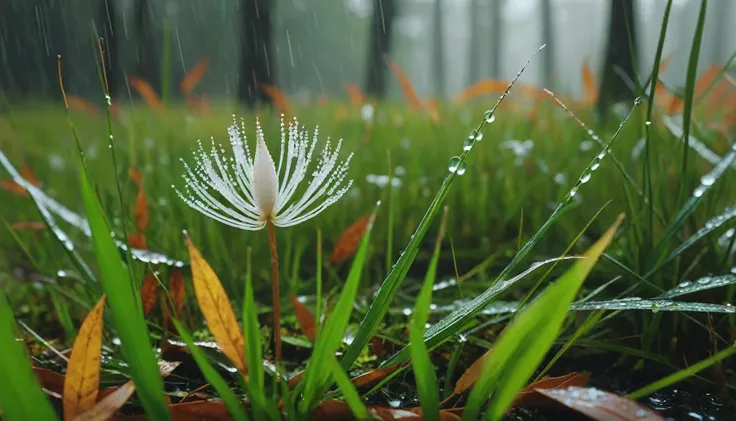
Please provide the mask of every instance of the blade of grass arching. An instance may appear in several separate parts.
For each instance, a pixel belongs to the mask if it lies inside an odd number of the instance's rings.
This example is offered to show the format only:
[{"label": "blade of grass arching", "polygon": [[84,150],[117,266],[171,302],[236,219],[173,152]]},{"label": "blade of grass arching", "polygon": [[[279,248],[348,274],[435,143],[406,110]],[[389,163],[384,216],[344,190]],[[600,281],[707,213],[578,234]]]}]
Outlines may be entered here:
[{"label": "blade of grass arching", "polygon": [[[610,202],[609,201],[601,207],[578,233],[574,239],[569,244],[561,256],[566,256],[584,233]],[[530,299],[556,266],[557,262],[551,266],[535,284],[525,295],[520,302],[517,308],[522,308]]]},{"label": "blade of grass arching", "polygon": [[505,328],[495,345],[466,403],[463,420],[476,420],[482,404],[492,396],[485,418],[493,421],[502,419],[518,392],[522,389],[553,344],[568,313],[568,308],[585,279],[605,249],[610,243],[623,218],[621,214],[614,224],[585,254],[585,258],[579,261],[553,284],[549,286]]},{"label": "blade of grass arching", "polygon": [[329,359],[330,368],[336,383],[342,394],[345,401],[353,413],[354,416],[359,420],[369,420],[373,419],[365,405],[364,405],[356,388],[337,360],[332,355]]},{"label": "blade of grass arching", "polygon": [[706,194],[716,182],[720,179],[736,158],[736,142],[729,150],[727,154],[718,162],[712,170],[701,178],[699,186],[695,188],[691,196],[680,209],[676,216],[666,228],[659,241],[652,255],[648,265],[649,269],[645,278],[647,278],[665,263],[662,260],[670,239],[678,232],[687,219],[701,202]]},{"label": "blade of grass arching", "polygon": [[601,301],[590,301],[578,303],[573,303],[570,308],[571,311],[622,310],[632,311],[636,310],[645,311],[650,311],[654,313],[662,311],[688,312],[709,313],[736,313],[736,307],[727,305],[693,302],[673,301],[668,299],[641,299],[637,297],[631,297],[629,298],[616,299]]},{"label": "blade of grass arching", "polygon": [[691,365],[688,367],[652,383],[626,395],[626,398],[634,400],[640,399],[666,387],[688,378],[726,358],[730,357],[736,353],[736,344],[731,346],[706,359]]},{"label": "blade of grass arching", "polygon": [[[616,139],[635,108],[634,106],[612,137],[604,146],[601,152],[591,161],[575,184],[565,196],[539,230],[531,237],[503,270],[490,287],[466,305],[452,312],[430,328],[425,335],[425,341],[430,347],[445,340],[458,332],[473,318],[486,307],[501,293],[511,286],[516,279],[505,280],[509,274],[540,240],[549,229],[573,202],[573,198],[582,185],[590,181],[592,173],[599,167],[602,159],[607,153],[612,142]],[[408,357],[403,349],[399,354],[393,356],[390,360],[394,363],[403,361]],[[635,106],[640,103],[640,99],[636,99]]]},{"label": "blade of grass arching", "polygon": [[317,336],[314,346],[312,355],[309,360],[301,382],[304,386],[303,397],[299,404],[299,412],[305,416],[311,411],[318,400],[330,386],[332,370],[330,366],[330,360],[341,345],[353,308],[364,266],[367,259],[368,247],[375,218],[380,201],[371,215],[362,239],[356,253],[345,283],[339,298],[332,312]]},{"label": "blade of grass arching", "polygon": [[687,239],[679,246],[665,257],[661,263],[664,264],[673,259],[696,242],[721,226],[733,218],[736,218],[736,204],[727,208],[723,213],[708,220],[701,229],[700,229]]},{"label": "blade of grass arching", "polygon": [[205,378],[217,392],[234,420],[239,421],[246,421],[248,418],[244,409],[236,395],[229,387],[227,383],[213,367],[207,359],[203,352],[194,344],[194,340],[177,319],[171,319],[178,332],[180,337],[186,344],[189,351]]},{"label": "blade of grass arching", "polygon": [[391,156],[391,150],[387,148],[387,154],[388,176],[389,180],[386,188],[387,216],[386,250],[385,263],[385,269],[387,274],[391,269],[391,265],[393,261],[393,246],[394,224],[394,215],[395,201],[392,184],[393,182],[393,170]]},{"label": "blade of grass arching", "polygon": [[650,133],[651,119],[655,104],[654,102],[655,98],[656,88],[658,84],[660,65],[664,47],[669,19],[673,0],[668,0],[664,12],[654,63],[649,90],[647,109],[645,124],[645,145],[643,167],[644,167],[643,176],[643,190],[648,200],[647,221],[648,221],[645,246],[646,251],[652,248],[654,240],[653,233],[654,225],[653,190],[652,191],[651,168]]},{"label": "blade of grass arching", "polygon": [[703,277],[693,281],[687,281],[683,282],[673,289],[667,291],[656,297],[657,298],[672,298],[705,290],[736,284],[736,274],[732,275],[714,276]]},{"label": "blade of grass arching", "polygon": [[707,0],[701,0],[700,10],[689,57],[686,79],[684,104],[683,113],[683,131],[684,141],[680,174],[678,197],[676,203],[681,203],[683,199],[687,187],[688,155],[689,150],[690,132],[692,112],[694,101],[695,88],[700,50],[705,23],[707,6]]},{"label": "blade of grass arching", "polygon": [[436,277],[442,241],[445,230],[449,207],[445,206],[439,232],[429,266],[427,270],[423,284],[416,300],[412,321],[409,327],[410,339],[410,348],[412,360],[412,367],[414,372],[418,395],[421,403],[423,419],[430,421],[439,421],[439,391],[435,368],[430,359],[429,352],[424,342],[425,326],[427,322],[432,298],[432,290]]},{"label": "blade of grass arching", "polygon": [[158,369],[157,361],[152,349],[139,295],[135,293],[127,268],[121,260],[116,246],[110,234],[111,230],[107,222],[101,205],[96,196],[80,157],[77,157],[77,165],[83,201],[92,236],[95,254],[100,273],[100,282],[106,294],[112,320],[116,331],[120,338],[123,355],[130,369],[130,374],[135,384],[137,394],[148,416],[158,420],[169,420],[170,416],[164,395],[163,382]]},{"label": "blade of grass arching", "polygon": [[0,292],[0,349],[4,350],[0,361],[0,382],[4,385],[13,385],[9,387],[4,387],[3,393],[0,393],[0,406],[4,420],[11,421],[36,420],[58,420],[57,414],[50,404],[31,368],[31,361],[24,346],[23,342],[16,340],[16,326],[13,314],[4,292]]},{"label": "blade of grass arching", "polygon": [[[343,368],[348,370],[368,343],[377,329],[379,324],[390,307],[393,298],[418,253],[419,247],[433,219],[438,213],[456,177],[462,175],[464,171],[458,174],[458,168],[462,165],[466,165],[466,160],[472,149],[472,144],[470,148],[463,147],[462,153],[458,156],[452,158],[448,166],[449,172],[411,237],[409,242],[387,275],[378,291],[376,296],[360,324],[353,341],[346,350],[341,361]],[[478,126],[472,132],[476,134],[481,133],[486,123],[491,124],[495,119],[495,111],[510,91],[533,57],[534,53],[522,67],[492,108],[487,111]]]},{"label": "blade of grass arching", "polygon": [[[464,303],[462,307],[455,308],[452,313],[444,318],[439,322],[428,329],[425,335],[425,342],[430,349],[438,346],[443,342],[455,334],[448,330],[438,326],[452,316],[461,312],[463,307],[478,305],[476,301],[484,299],[483,297],[495,297],[499,295],[510,287],[536,270],[546,265],[555,263],[564,260],[569,260],[580,259],[580,256],[566,256],[549,259],[544,261],[536,262],[523,272],[510,279],[497,284],[484,292],[482,296]],[[410,358],[410,351],[408,345],[382,363],[379,368],[383,368],[390,365],[402,363]],[[461,324],[458,331],[470,325],[472,321],[468,319],[468,322]],[[505,305],[503,311],[495,314],[509,313],[513,311],[508,308],[509,307]],[[479,313],[487,307],[485,306],[479,310]],[[452,323],[458,323],[456,320]]]}]

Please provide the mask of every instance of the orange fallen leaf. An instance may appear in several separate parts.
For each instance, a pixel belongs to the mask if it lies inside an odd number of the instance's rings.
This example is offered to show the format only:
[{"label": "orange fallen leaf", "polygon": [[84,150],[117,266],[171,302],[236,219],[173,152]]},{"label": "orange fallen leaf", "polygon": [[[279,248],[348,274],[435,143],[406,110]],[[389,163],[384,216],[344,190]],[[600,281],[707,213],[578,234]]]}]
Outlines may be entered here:
[{"label": "orange fallen leaf", "polygon": [[33,367],[33,370],[40,383],[42,388],[60,395],[63,393],[65,377],[61,374],[55,372],[51,370],[44,368],[37,367]]},{"label": "orange fallen leaf", "polygon": [[195,65],[184,77],[180,83],[180,91],[184,96],[188,96],[191,92],[201,80],[208,68],[209,64],[209,58],[205,56],[199,59]]},{"label": "orange fallen leaf", "polygon": [[14,181],[10,180],[0,180],[0,188],[24,197],[29,197],[29,195],[25,188],[18,184]]},{"label": "orange fallen leaf", "polygon": [[37,187],[41,186],[41,182],[27,163],[24,163],[21,168],[21,174],[23,178],[31,184]]},{"label": "orange fallen leaf", "polygon": [[140,289],[141,299],[144,315],[148,316],[154,308],[158,298],[158,291],[159,287],[158,282],[153,272],[149,269],[145,276]]},{"label": "orange fallen leaf", "polygon": [[373,370],[362,374],[351,379],[351,382],[357,387],[362,387],[369,384],[384,378],[392,373],[398,369],[400,365],[392,365],[379,370]]},{"label": "orange fallen leaf", "polygon": [[104,306],[105,302],[105,295],[103,295],[95,306],[86,317],[79,330],[75,340],[67,367],[67,373],[65,377],[63,392],[63,411],[65,420],[71,420],[94,407],[99,389],[101,350]]},{"label": "orange fallen leaf", "polygon": [[485,363],[490,356],[492,349],[490,349],[474,362],[468,368],[461,376],[459,380],[456,383],[453,392],[456,395],[461,394],[470,388],[478,379],[482,373]]},{"label": "orange fallen leaf", "polygon": [[650,409],[630,400],[611,393],[592,388],[572,386],[564,389],[536,389],[537,393],[565,407],[598,421],[625,421],[629,420],[646,421],[664,421],[665,419]]},{"label": "orange fallen leaf", "polygon": [[11,223],[10,227],[15,230],[45,230],[48,228],[46,224],[40,221],[23,221],[19,222]]},{"label": "orange fallen leaf", "polygon": [[140,186],[142,182],[142,174],[138,169],[131,167],[129,171],[129,175],[131,179],[136,185]]},{"label": "orange fallen leaf", "polygon": [[566,375],[557,377],[548,377],[535,382],[525,387],[516,397],[511,407],[523,406],[528,407],[543,406],[545,398],[541,398],[535,389],[557,389],[566,388],[572,386],[576,386],[581,387],[587,385],[590,379],[590,374],[585,373],[583,374],[573,372]]},{"label": "orange fallen leaf", "polygon": [[284,114],[284,119],[288,121],[289,119],[290,102],[286,94],[278,88],[274,86],[270,85],[264,85],[262,88],[264,92],[271,100],[273,104],[280,113]]},{"label": "orange fallen leaf", "polygon": [[140,187],[136,198],[134,210],[134,216],[137,226],[140,231],[145,231],[149,223],[149,216],[147,204],[147,200],[144,189]]},{"label": "orange fallen leaf", "polygon": [[397,62],[391,56],[386,56],[385,58],[389,68],[398,81],[403,94],[409,103],[411,108],[415,110],[421,110],[424,108],[421,100],[419,96],[416,92],[408,76]]},{"label": "orange fallen leaf", "polygon": [[101,112],[99,108],[95,105],[83,98],[77,96],[69,95],[66,97],[68,108],[71,110],[78,110],[83,111],[95,116],[100,116]]},{"label": "orange fallen leaf", "polygon": [[364,215],[342,232],[337,242],[330,258],[330,264],[334,265],[343,261],[352,256],[357,249],[368,225],[368,217]]},{"label": "orange fallen leaf", "polygon": [[[113,417],[124,404],[128,401],[135,391],[135,387],[133,381],[129,381],[110,393],[88,410],[75,418],[74,421],[106,421]],[[65,419],[71,419],[65,417]]]},{"label": "orange fallen leaf", "polygon": [[135,232],[128,235],[128,240],[130,247],[138,249],[147,249],[147,242],[145,234],[139,232]]},{"label": "orange fallen leaf", "polygon": [[241,373],[245,374],[247,365],[245,358],[245,350],[244,339],[231,304],[221,283],[216,274],[191,241],[187,234],[186,241],[189,253],[195,293],[201,311],[217,343],[228,358]]},{"label": "orange fallen leaf", "polygon": [[183,277],[180,270],[176,268],[172,268],[169,278],[169,284],[168,289],[170,297],[177,315],[180,317],[186,300],[185,287]]},{"label": "orange fallen leaf", "polygon": [[365,100],[364,95],[362,91],[356,84],[352,83],[345,84],[345,88],[347,92],[350,103],[354,106],[360,106],[364,104]]},{"label": "orange fallen leaf", "polygon": [[[467,101],[475,97],[490,94],[499,94],[505,91],[509,85],[510,81],[506,80],[492,79],[486,79],[476,82],[464,90],[454,98],[453,102],[459,104]],[[542,92],[539,89],[529,85],[520,84],[516,83],[514,92],[517,94],[523,95],[533,99],[541,98],[546,100],[546,95],[541,95]]]},{"label": "orange fallen leaf", "polygon": [[596,103],[598,97],[599,91],[599,87],[594,74],[592,70],[588,64],[586,60],[582,65],[582,70],[581,68],[583,83],[583,100],[584,104],[591,105]]},{"label": "orange fallen leaf", "polygon": [[343,401],[331,400],[321,402],[315,409],[310,419],[314,421],[330,420],[333,421],[354,421],[355,417],[347,404]]},{"label": "orange fallen leaf", "polygon": [[304,372],[305,371],[301,371],[295,375],[287,380],[287,385],[292,388],[296,386],[299,382],[303,376]]},{"label": "orange fallen leaf", "polygon": [[164,110],[164,106],[159,96],[146,80],[133,76],[128,76],[128,80],[130,84],[150,109],[160,114]]},{"label": "orange fallen leaf", "polygon": [[293,293],[290,293],[290,299],[295,311],[297,320],[303,333],[310,341],[314,341],[316,334],[316,322],[314,316],[310,310],[295,297]]}]

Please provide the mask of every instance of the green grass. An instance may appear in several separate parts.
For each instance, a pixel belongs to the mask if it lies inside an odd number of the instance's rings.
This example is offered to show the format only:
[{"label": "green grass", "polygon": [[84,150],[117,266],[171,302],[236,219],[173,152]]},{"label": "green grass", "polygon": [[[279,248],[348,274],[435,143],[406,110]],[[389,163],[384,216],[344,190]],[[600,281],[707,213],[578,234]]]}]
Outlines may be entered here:
[{"label": "green grass", "polygon": [[[294,104],[292,111],[307,127],[319,124],[321,136],[344,137],[343,149],[356,152],[350,174],[355,181],[353,192],[312,221],[280,232],[282,282],[325,317],[313,345],[300,336],[288,307],[284,312],[288,343],[303,343],[310,356],[286,359],[286,372],[306,371],[293,392],[260,364],[270,349],[263,333],[269,312],[269,268],[265,233],[232,230],[189,209],[175,195],[170,185],[182,186],[180,157],[188,160],[197,139],[214,138],[225,145],[233,106],[215,103],[212,116],[193,115],[170,99],[162,116],[134,104],[114,119],[72,111],[73,135],[61,104],[34,103],[12,106],[0,119],[0,149],[15,168],[27,162],[42,182],[41,190],[89,221],[91,239],[67,222],[38,192],[31,199],[0,190],[5,235],[0,236],[0,282],[11,304],[0,309],[5,328],[0,347],[14,341],[13,316],[55,343],[72,344],[76,326],[103,291],[108,295],[107,343],[118,337],[123,344],[115,356],[128,364],[124,374],[136,382],[137,399],[152,419],[167,419],[163,383],[156,368],[154,345],[165,333],[160,317],[143,318],[137,287],[147,266],[117,249],[110,232],[120,240],[136,229],[132,218],[137,188],[128,175],[129,168],[141,169],[151,222],[145,233],[151,250],[187,262],[181,232],[184,228],[205,253],[232,300],[240,304],[249,369],[249,379],[237,379],[235,388],[215,369],[223,358],[203,352],[192,343],[209,337],[193,299],[188,314],[177,315],[176,332],[166,333],[184,339],[203,375],[237,419],[278,417],[273,408],[282,396],[290,420],[306,417],[326,396],[341,397],[357,416],[369,416],[361,397],[378,395],[354,388],[348,374],[412,360],[376,386],[417,397],[428,419],[436,418],[443,391],[483,347],[495,346],[500,359],[488,367],[467,400],[469,418],[483,410],[487,419],[499,419],[525,382],[578,352],[600,350],[666,368],[673,375],[633,393],[637,398],[687,378],[706,389],[713,378],[695,373],[732,354],[734,319],[730,305],[735,292],[733,241],[717,241],[733,223],[736,190],[733,143],[708,125],[716,118],[693,100],[693,75],[687,75],[685,140],[692,135],[722,156],[714,167],[671,133],[650,101],[646,114],[632,103],[625,124],[596,127],[590,134],[552,102],[538,104],[532,120],[524,103],[507,101],[489,110],[490,100],[443,108],[438,122],[401,104],[379,103],[373,121],[364,121],[359,110],[336,101],[319,107]],[[334,266],[323,264],[344,229],[368,212],[373,220],[352,260]],[[599,261],[572,258],[591,248],[621,212],[627,215],[620,231]],[[276,147],[279,120],[273,110],[258,110],[268,143]],[[398,352],[379,359],[367,345],[376,336],[393,340]],[[22,396],[0,402],[8,417],[29,410],[45,411],[44,406],[24,407]],[[523,156],[508,148],[509,139],[533,139],[533,149]],[[369,174],[387,175],[401,185],[392,189],[369,182]],[[14,229],[14,222],[41,221],[53,230]],[[450,364],[435,371],[433,362],[439,351],[451,353]],[[17,371],[24,391],[38,388],[28,373]],[[594,121],[591,111],[568,103],[584,122]],[[443,225],[448,242],[433,241],[441,232],[438,215],[446,208]],[[506,322],[512,307],[501,302],[529,303]],[[631,156],[643,134],[646,139],[642,156]],[[703,362],[686,371],[682,357]],[[76,140],[84,154],[84,166],[76,153]],[[27,362],[16,347],[13,360]],[[112,132],[114,157],[107,147]],[[254,113],[242,112],[248,125]],[[645,300],[617,302],[636,296]],[[482,310],[495,310],[499,320]],[[712,349],[725,350],[711,358]],[[250,405],[240,406],[244,394]]]}]

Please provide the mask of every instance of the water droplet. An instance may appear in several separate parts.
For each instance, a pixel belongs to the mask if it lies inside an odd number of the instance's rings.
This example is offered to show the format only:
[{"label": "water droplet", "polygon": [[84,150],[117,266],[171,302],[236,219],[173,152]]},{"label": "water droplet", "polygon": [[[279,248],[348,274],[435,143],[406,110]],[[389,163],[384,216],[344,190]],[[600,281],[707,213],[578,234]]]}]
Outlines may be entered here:
[{"label": "water droplet", "polygon": [[583,174],[580,179],[580,183],[587,183],[591,178],[592,172],[588,172],[588,173]]},{"label": "water droplet", "polygon": [[707,186],[700,185],[702,186],[698,186],[693,192],[693,196],[696,197],[701,197],[705,192],[707,188],[705,187]]},{"label": "water droplet", "polygon": [[459,175],[463,175],[466,170],[466,162],[462,161],[460,157],[456,156],[451,158],[448,164],[448,169],[451,173],[455,173]]},{"label": "water droplet", "polygon": [[607,153],[607,151],[605,150],[601,151],[597,156],[598,160],[600,160],[604,158]]},{"label": "water droplet", "polygon": [[708,284],[710,282],[710,278],[702,278],[696,281],[702,285]]},{"label": "water droplet", "polygon": [[482,132],[478,132],[476,135],[475,139],[476,141],[480,141],[482,140],[484,135],[483,134]]},{"label": "water droplet", "polygon": [[714,177],[710,175],[706,175],[701,178],[701,184],[705,186],[709,186],[713,185],[715,181],[715,177]]},{"label": "water droplet", "polygon": [[634,104],[637,105],[641,104],[642,102],[642,97],[638,97],[634,100]]},{"label": "water droplet", "polygon": [[412,309],[408,308],[404,308],[402,312],[403,312],[404,315],[408,316],[412,314]]},{"label": "water droplet", "polygon": [[659,310],[659,304],[655,302],[655,303],[652,304],[651,309],[652,313],[657,313]]},{"label": "water droplet", "polygon": [[692,284],[691,283],[690,281],[686,281],[681,283],[677,286],[680,288],[685,288]]},{"label": "water droplet", "polygon": [[592,129],[588,129],[587,131],[588,135],[592,136],[594,135],[594,131]]},{"label": "water droplet", "polygon": [[495,115],[491,110],[487,110],[485,114],[485,122],[491,124],[489,123],[493,123],[495,120]]},{"label": "water droplet", "polygon": [[570,197],[574,197],[576,194],[578,190],[578,187],[576,186],[572,188],[571,189],[569,193]]},{"label": "water droplet", "polygon": [[473,147],[475,143],[476,140],[473,134],[471,133],[465,140],[463,144],[463,150],[466,151],[470,151]]},{"label": "water droplet", "polygon": [[651,121],[646,121],[645,124],[646,126],[650,126],[651,125]]},{"label": "water droplet", "polygon": [[599,160],[595,160],[591,165],[590,169],[592,170],[590,171],[594,171],[598,169],[600,165],[600,161]]}]

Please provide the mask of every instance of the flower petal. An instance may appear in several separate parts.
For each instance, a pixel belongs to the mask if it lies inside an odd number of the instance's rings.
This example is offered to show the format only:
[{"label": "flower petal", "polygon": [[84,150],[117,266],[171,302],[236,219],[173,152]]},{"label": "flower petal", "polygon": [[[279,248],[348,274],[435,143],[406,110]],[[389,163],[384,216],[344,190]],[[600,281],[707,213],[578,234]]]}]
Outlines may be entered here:
[{"label": "flower petal", "polygon": [[278,194],[278,181],[276,167],[265,143],[260,126],[258,124],[257,143],[253,169],[254,193],[255,201],[261,216],[265,219],[271,216],[274,210]]}]

